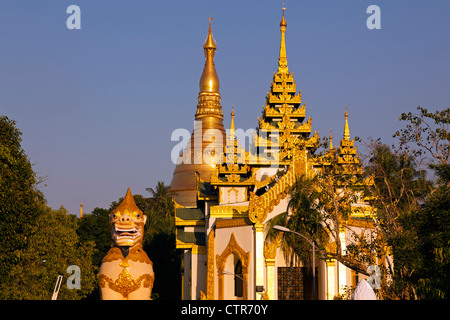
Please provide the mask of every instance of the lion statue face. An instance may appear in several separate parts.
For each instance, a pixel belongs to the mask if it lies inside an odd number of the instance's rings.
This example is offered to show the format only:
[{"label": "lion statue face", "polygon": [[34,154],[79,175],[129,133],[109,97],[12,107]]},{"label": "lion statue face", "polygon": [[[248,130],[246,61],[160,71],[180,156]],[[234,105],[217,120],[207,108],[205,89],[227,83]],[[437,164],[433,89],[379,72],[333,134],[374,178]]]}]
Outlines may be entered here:
[{"label": "lion statue face", "polygon": [[112,237],[114,244],[120,247],[123,246],[127,246],[132,247],[138,244],[142,244],[142,241],[144,233],[144,227],[147,217],[143,213],[136,205],[130,190],[129,187],[127,193],[121,204],[114,210],[112,212],[109,217]]}]

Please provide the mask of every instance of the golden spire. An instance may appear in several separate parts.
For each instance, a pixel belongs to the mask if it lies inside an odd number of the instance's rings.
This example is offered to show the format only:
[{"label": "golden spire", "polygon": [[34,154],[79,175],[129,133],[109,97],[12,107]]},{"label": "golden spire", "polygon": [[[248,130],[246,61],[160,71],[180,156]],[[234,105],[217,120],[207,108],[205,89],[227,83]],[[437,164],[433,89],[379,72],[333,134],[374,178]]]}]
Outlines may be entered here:
[{"label": "golden spire", "polygon": [[279,57],[278,68],[278,72],[276,73],[288,73],[287,60],[286,52],[285,35],[286,28],[287,24],[284,15],[284,13],[286,9],[284,6],[284,2],[283,1],[282,15],[282,19],[280,23],[281,35],[280,52]]},{"label": "golden spire", "polygon": [[216,43],[214,37],[213,39],[211,24],[212,19],[210,14],[209,19],[209,28],[208,35],[205,41],[203,48],[205,49],[209,48],[213,48],[216,49]]},{"label": "golden spire", "polygon": [[234,112],[234,105],[232,105],[231,118],[231,123],[230,130],[233,130],[233,133],[235,129],[234,120],[235,113]]},{"label": "golden spire", "polygon": [[83,202],[81,202],[80,207],[80,218],[84,217],[83,216]]},{"label": "golden spire", "polygon": [[348,118],[347,105],[345,105],[345,122],[344,135],[344,139],[348,141],[350,140],[350,135],[348,122]]},{"label": "golden spire", "polygon": [[219,93],[219,80],[215,69],[214,58],[215,53],[216,49],[216,44],[212,34],[212,30],[211,25],[212,18],[209,16],[209,29],[207,37],[203,46],[205,57],[205,64],[203,72],[200,81],[200,93],[205,92],[212,92]]},{"label": "golden spire", "polygon": [[[211,174],[216,172],[216,163],[222,163],[222,158],[218,153],[210,151],[222,150],[223,146],[223,142],[227,139],[225,130],[223,124],[223,114],[219,89],[219,80],[216,71],[214,61],[214,57],[216,49],[216,43],[213,37],[211,23],[212,19],[210,16],[208,34],[203,46],[205,57],[205,63],[202,75],[200,81],[200,89],[195,117],[195,122],[194,129],[189,143],[184,149],[181,163],[178,163],[174,171],[171,183],[171,188],[170,192],[176,202],[183,206],[197,206],[197,198],[198,192],[197,185],[196,172],[198,172],[201,179],[206,182],[210,181]],[[218,139],[217,132],[221,133],[223,139]],[[183,160],[185,159],[190,160],[190,162]]]},{"label": "golden spire", "polygon": [[333,148],[333,140],[332,131],[330,128],[330,137],[329,135],[330,143],[330,150],[334,149]]}]

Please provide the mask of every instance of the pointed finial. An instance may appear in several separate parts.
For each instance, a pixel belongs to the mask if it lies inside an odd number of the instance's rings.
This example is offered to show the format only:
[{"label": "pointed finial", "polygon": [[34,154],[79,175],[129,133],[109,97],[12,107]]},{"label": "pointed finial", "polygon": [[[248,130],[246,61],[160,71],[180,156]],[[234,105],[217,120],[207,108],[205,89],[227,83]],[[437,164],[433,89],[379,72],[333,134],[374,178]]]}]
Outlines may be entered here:
[{"label": "pointed finial", "polygon": [[348,122],[348,118],[347,105],[345,105],[345,122],[344,135],[344,139],[348,141],[350,140],[350,135]]},{"label": "pointed finial", "polygon": [[209,26],[208,35],[205,41],[203,48],[205,49],[209,48],[216,49],[216,46],[215,41],[212,34],[212,30],[211,21],[213,20],[210,14],[209,19]]},{"label": "pointed finial", "polygon": [[280,26],[285,26],[285,27],[287,26],[284,16],[286,8],[284,4],[284,0],[283,2],[282,11],[282,19],[280,23]]},{"label": "pointed finial", "polygon": [[234,104],[232,104],[231,119],[231,123],[230,130],[234,130],[233,131],[235,130],[234,119],[235,114],[234,111]]},{"label": "pointed finial", "polygon": [[209,34],[213,34],[212,33],[211,21],[213,20],[211,17],[211,13],[209,16]]},{"label": "pointed finial", "polygon": [[219,81],[216,70],[215,71],[214,59],[216,48],[216,44],[212,34],[211,22],[212,20],[211,15],[209,18],[209,29],[207,37],[203,46],[205,57],[205,64],[203,72],[199,82],[200,88],[200,92],[219,92]]},{"label": "pointed finial", "polygon": [[283,1],[282,15],[282,19],[280,23],[281,35],[280,51],[278,65],[278,72],[276,73],[288,73],[287,62],[286,52],[285,35],[286,28],[287,24],[284,15],[284,13],[286,9],[284,6],[284,2]]},{"label": "pointed finial", "polygon": [[330,150],[334,149],[333,148],[333,141],[332,130],[330,127],[330,138],[329,136],[330,142]]}]

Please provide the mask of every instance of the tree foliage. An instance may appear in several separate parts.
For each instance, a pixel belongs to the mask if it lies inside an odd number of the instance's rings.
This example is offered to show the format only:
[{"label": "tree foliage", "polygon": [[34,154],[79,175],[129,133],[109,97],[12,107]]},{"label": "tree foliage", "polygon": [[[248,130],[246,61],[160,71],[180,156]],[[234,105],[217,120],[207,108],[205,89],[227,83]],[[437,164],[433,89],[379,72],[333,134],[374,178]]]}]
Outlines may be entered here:
[{"label": "tree foliage", "polygon": [[42,206],[44,202],[43,194],[37,189],[38,179],[32,168],[32,164],[27,156],[21,146],[21,137],[22,133],[15,127],[15,121],[9,119],[5,116],[0,116],[0,229],[0,246],[2,249],[0,256],[0,296],[3,296],[9,292],[6,287],[11,283],[10,271],[23,262],[23,253],[29,243],[32,230],[42,211]]},{"label": "tree foliage", "polygon": [[414,113],[410,112],[402,114],[399,120],[406,122],[406,127],[396,132],[394,136],[399,138],[399,145],[401,149],[409,151],[416,156],[427,154],[442,164],[447,164],[449,160],[450,156],[450,107],[443,110],[438,110],[433,113],[424,108],[419,106],[417,109],[420,113]]},{"label": "tree foliage", "polygon": [[[11,273],[12,281],[9,286],[10,294],[9,298],[16,299],[30,299],[49,300],[52,296],[58,275],[62,275],[63,279],[58,299],[65,300],[77,300],[83,298],[93,290],[95,285],[95,275],[91,257],[94,246],[93,242],[80,242],[76,232],[78,221],[77,217],[71,215],[62,206],[58,211],[45,206],[42,214],[37,220],[30,238],[29,245],[23,254],[22,263],[14,268]],[[72,273],[67,273],[67,268],[72,265],[79,266],[81,273],[81,284],[80,289],[69,289],[66,283]]]},{"label": "tree foliage", "polygon": [[[64,275],[64,280],[58,298],[67,299],[80,299],[86,296],[92,289],[94,285],[94,275],[91,260],[91,255],[93,251],[93,242],[80,243],[76,233],[77,225],[77,217],[70,215],[63,207],[55,211],[46,205],[44,196],[38,189],[39,179],[33,170],[32,165],[21,145],[21,132],[15,126],[15,122],[2,115],[0,121],[0,232],[0,245],[2,249],[0,256],[0,299],[51,299],[58,275]],[[65,282],[70,274],[66,273],[68,265],[78,265],[81,270],[81,289],[68,289]]]}]

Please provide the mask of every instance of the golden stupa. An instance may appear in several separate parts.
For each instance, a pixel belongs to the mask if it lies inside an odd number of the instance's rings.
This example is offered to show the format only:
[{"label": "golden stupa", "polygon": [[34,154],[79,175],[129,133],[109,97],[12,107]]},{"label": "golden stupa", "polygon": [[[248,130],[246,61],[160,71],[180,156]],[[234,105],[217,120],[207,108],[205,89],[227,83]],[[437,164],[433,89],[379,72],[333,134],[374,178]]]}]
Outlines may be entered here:
[{"label": "golden stupa", "polygon": [[197,109],[195,115],[195,124],[190,141],[183,151],[181,158],[190,160],[177,164],[174,172],[170,187],[172,195],[176,202],[181,205],[188,207],[196,206],[197,192],[197,184],[196,171],[203,181],[210,182],[210,174],[216,172],[216,164],[222,162],[222,155],[210,150],[222,150],[223,142],[225,139],[225,132],[223,124],[223,114],[220,102],[219,81],[214,62],[214,58],[216,49],[216,43],[213,37],[210,17],[208,34],[203,47],[205,58],[205,65],[200,79]]}]

